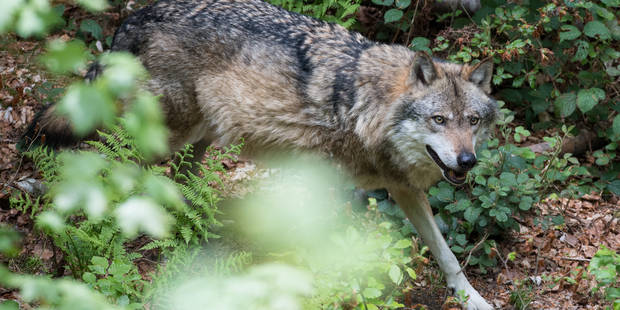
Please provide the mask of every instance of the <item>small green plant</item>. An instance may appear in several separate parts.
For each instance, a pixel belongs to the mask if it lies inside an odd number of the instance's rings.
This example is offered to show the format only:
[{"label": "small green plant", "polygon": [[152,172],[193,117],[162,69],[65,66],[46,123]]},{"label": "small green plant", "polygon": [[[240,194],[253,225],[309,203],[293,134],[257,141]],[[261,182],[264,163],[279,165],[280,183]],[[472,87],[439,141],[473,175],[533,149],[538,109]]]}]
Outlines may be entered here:
[{"label": "small green plant", "polygon": [[307,15],[330,22],[337,23],[349,29],[356,22],[355,17],[355,13],[360,6],[362,0],[315,0],[311,1],[297,0],[269,0],[270,3],[284,8],[290,11]]},{"label": "small green plant", "polygon": [[520,310],[526,310],[529,306],[532,301],[533,297],[532,290],[532,284],[527,280],[515,280],[515,288],[511,292],[509,301],[513,305],[515,309]]},{"label": "small green plant", "polygon": [[[171,161],[171,177],[187,202],[168,210],[175,220],[173,232],[169,237],[155,240],[144,246],[143,251],[157,248],[164,249],[186,246],[198,246],[201,242],[218,236],[211,229],[222,225],[215,217],[218,212],[217,203],[221,200],[219,191],[213,185],[223,186],[222,182],[218,173],[224,173],[225,171],[221,161],[225,159],[235,160],[235,156],[240,153],[242,144],[237,144],[226,148],[224,152],[209,146],[207,153],[206,164],[192,162],[192,146],[188,145],[181,151],[176,153],[176,158]],[[198,176],[191,171],[193,166],[197,166]]]},{"label": "small green plant", "polygon": [[82,273],[82,280],[95,290],[103,294],[109,300],[120,306],[125,306],[125,309],[142,309],[141,299],[144,282],[133,263],[130,261],[118,260],[110,262],[106,258],[98,256],[93,256],[90,261],[91,263],[88,267],[89,271]]},{"label": "small green plant", "polygon": [[600,249],[596,252],[589,265],[588,270],[595,278],[597,282],[597,286],[592,289],[592,293],[599,293],[602,289],[604,298],[612,304],[612,308],[607,307],[606,309],[611,309],[615,310],[620,309],[620,283],[619,279],[620,271],[620,255],[614,251],[602,245]]}]

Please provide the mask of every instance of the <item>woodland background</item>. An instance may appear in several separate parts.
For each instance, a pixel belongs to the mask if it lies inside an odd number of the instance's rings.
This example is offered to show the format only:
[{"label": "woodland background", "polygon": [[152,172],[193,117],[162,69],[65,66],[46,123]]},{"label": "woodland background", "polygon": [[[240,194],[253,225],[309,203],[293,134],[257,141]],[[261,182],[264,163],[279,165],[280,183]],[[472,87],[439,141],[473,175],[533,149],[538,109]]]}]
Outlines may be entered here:
[{"label": "woodland background", "polygon": [[[135,83],[147,75],[131,54],[105,54],[115,29],[127,15],[152,1],[100,0],[3,0],[0,4],[0,296],[0,309],[171,309],[319,309],[459,309],[466,296],[447,297],[441,273],[407,221],[385,191],[361,192],[324,165],[293,161],[274,171],[237,158],[242,145],[211,149],[198,174],[187,177],[178,171],[187,164],[187,150],[176,154],[176,161],[155,162],[151,159],[167,152],[166,132],[155,97],[138,89]],[[494,93],[503,111],[494,136],[478,151],[479,162],[466,185],[456,188],[442,181],[428,192],[436,218],[473,285],[499,309],[620,309],[620,225],[620,162],[617,155],[620,136],[620,68],[618,0],[584,1],[482,1],[477,11],[466,10],[470,2],[445,10],[437,9],[434,1],[398,0],[271,0],[273,4],[345,26],[377,41],[402,45],[453,61],[470,63],[490,56],[495,60]],[[58,102],[78,133],[104,124],[103,140],[84,143],[79,151],[38,149],[19,153],[18,138],[36,112],[49,102]],[[99,81],[88,85],[81,82],[87,63],[98,58],[109,67]],[[116,118],[119,101],[131,101],[131,108]]]}]

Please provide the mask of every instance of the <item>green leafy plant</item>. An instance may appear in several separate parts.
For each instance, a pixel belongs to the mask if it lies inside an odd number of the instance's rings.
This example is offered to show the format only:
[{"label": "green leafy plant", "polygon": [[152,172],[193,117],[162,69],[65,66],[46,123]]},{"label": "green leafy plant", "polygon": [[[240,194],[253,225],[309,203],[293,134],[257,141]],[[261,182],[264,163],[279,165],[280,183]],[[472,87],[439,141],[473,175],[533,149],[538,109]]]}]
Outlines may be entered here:
[{"label": "green leafy plant", "polygon": [[524,310],[528,309],[530,304],[532,301],[532,284],[527,280],[515,280],[515,288],[511,292],[509,301],[516,309],[520,310]]},{"label": "green leafy plant", "polygon": [[[620,274],[620,255],[614,251],[602,245],[600,249],[595,254],[588,266],[588,270],[595,278],[597,282],[597,286],[593,288],[593,293],[603,290],[604,298],[612,303],[613,310],[616,310],[620,308],[620,284],[618,275]],[[607,309],[611,309],[608,306]]]},{"label": "green leafy plant", "polygon": [[355,13],[361,4],[361,0],[317,0],[313,1],[295,0],[269,0],[270,3],[284,8],[290,11],[308,15],[317,18],[330,22],[337,23],[349,29],[356,22],[355,17]]},{"label": "green leafy plant", "polygon": [[[569,134],[570,128],[563,127],[564,136],[544,139],[551,145],[552,149],[544,154],[536,155],[528,148],[516,146],[512,144],[499,145],[499,138],[491,139],[482,149],[478,150],[478,165],[472,169],[469,175],[471,182],[469,186],[463,190],[459,190],[448,183],[443,181],[429,190],[431,204],[439,209],[445,221],[451,229],[449,233],[449,243],[455,253],[464,254],[482,250],[485,255],[473,255],[467,262],[472,265],[478,265],[483,272],[486,267],[495,265],[494,241],[483,238],[477,247],[473,242],[475,236],[489,235],[493,236],[512,229],[518,229],[518,224],[513,217],[522,212],[526,212],[543,199],[562,197],[577,197],[579,193],[589,192],[591,187],[587,185],[589,173],[571,154],[559,155],[563,139]],[[507,125],[514,117],[510,111],[504,109],[500,121],[500,131],[504,139],[513,138],[517,140],[530,132],[521,127],[513,129]],[[555,185],[562,183],[564,188],[560,193],[556,193]]]}]

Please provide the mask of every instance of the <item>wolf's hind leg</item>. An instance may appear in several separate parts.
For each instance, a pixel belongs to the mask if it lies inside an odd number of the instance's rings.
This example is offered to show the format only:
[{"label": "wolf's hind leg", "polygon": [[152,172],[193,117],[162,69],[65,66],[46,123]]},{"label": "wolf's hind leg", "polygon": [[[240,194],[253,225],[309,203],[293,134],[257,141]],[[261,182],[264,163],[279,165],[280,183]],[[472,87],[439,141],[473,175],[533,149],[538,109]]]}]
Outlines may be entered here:
[{"label": "wolf's hind leg", "polygon": [[434,257],[445,276],[448,288],[453,289],[455,294],[459,291],[464,291],[469,298],[467,304],[467,310],[486,310],[493,309],[475,289],[470,284],[462,272],[458,261],[448,246],[434,220],[431,208],[424,192],[420,190],[405,188],[391,188],[389,191],[415,227],[423,241],[430,249]]}]

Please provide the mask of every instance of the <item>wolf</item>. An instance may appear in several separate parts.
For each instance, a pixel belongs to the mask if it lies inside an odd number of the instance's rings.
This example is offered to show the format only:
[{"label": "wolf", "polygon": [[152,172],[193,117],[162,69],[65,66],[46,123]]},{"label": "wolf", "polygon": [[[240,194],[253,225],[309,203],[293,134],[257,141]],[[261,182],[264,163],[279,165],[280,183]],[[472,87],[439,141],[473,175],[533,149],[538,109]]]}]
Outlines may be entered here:
[{"label": "wolf", "polygon": [[[209,144],[227,145],[243,139],[245,153],[254,156],[276,152],[316,152],[338,163],[363,189],[386,188],[416,228],[422,240],[430,249],[446,278],[447,286],[455,292],[463,291],[469,296],[466,309],[493,309],[468,281],[434,221],[425,191],[442,177],[453,184],[464,184],[468,172],[476,163],[475,147],[492,129],[497,113],[496,101],[490,96],[493,61],[485,60],[473,65],[461,65],[433,59],[423,52],[414,52],[403,46],[377,43],[337,25],[287,11],[258,0],[160,0],[128,17],[117,30],[113,40],[112,51],[127,51],[137,56],[151,75],[143,87],[158,95],[170,134],[169,143],[173,151],[189,143],[194,145],[194,158],[201,158]],[[69,124],[54,114],[53,106],[37,116],[25,135],[25,140],[43,136],[48,144],[61,143],[71,137]],[[95,63],[88,72],[87,79],[93,79],[104,69]]]}]

